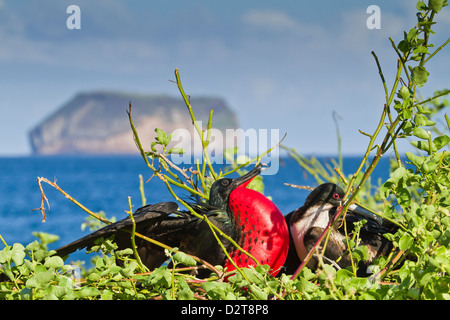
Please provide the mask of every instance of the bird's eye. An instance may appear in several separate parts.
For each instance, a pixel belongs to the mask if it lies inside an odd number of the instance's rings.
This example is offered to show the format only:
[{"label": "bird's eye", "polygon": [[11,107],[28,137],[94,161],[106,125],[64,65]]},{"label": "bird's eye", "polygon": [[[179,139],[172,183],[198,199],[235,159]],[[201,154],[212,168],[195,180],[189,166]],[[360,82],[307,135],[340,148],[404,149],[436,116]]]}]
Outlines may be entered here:
[{"label": "bird's eye", "polygon": [[332,197],[337,200],[338,199],[340,198],[339,194],[335,193],[334,193]]},{"label": "bird's eye", "polygon": [[228,180],[224,180],[221,182],[222,186],[228,186],[229,185],[229,181]]}]

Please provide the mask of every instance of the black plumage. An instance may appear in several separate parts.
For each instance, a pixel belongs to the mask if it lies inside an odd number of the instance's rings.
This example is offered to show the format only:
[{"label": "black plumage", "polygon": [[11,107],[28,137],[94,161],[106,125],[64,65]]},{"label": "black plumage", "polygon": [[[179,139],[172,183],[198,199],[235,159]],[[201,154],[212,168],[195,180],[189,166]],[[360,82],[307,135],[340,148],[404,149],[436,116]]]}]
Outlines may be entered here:
[{"label": "black plumage", "polygon": [[[208,223],[187,211],[180,211],[177,204],[173,202],[163,202],[158,204],[148,205],[137,209],[133,215],[135,222],[136,232],[160,242],[171,247],[175,247],[184,252],[198,257],[214,265],[224,265],[227,258],[217,241]],[[189,205],[199,214],[207,216],[208,220],[236,242],[240,240],[240,233],[236,225],[236,220],[229,208],[229,198],[232,191],[241,186],[245,188],[250,181],[261,172],[261,165],[258,165],[246,175],[233,179],[224,178],[214,182],[210,190],[209,203],[194,203]],[[132,247],[130,234],[133,224],[131,218],[127,217],[98,230],[56,250],[59,256],[65,256],[79,249],[92,247],[97,239],[102,238],[106,239],[114,235],[114,240],[120,250]],[[162,265],[167,259],[164,248],[135,236],[135,243],[142,262],[151,270]],[[219,236],[220,240],[228,251],[232,251],[236,248],[223,237]]]}]

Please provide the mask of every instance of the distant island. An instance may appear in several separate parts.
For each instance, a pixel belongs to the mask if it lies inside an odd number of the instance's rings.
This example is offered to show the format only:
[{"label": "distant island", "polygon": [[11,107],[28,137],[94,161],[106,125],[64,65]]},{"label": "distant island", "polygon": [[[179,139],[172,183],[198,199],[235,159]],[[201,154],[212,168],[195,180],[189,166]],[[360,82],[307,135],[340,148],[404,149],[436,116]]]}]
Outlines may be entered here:
[{"label": "distant island", "polygon": [[[117,92],[101,92],[90,92],[78,94],[30,131],[29,137],[33,153],[39,155],[76,154],[137,154],[137,149],[133,137],[126,111],[131,100],[132,106],[132,114],[133,120],[145,149],[149,149],[150,144],[156,136],[155,127],[170,133],[177,129],[184,128],[192,131],[193,126],[187,109],[182,99],[164,95],[146,95]],[[202,121],[205,127],[208,120],[210,109],[214,109],[213,127],[222,131],[237,128],[237,117],[222,98],[212,97],[192,97],[190,101],[195,113],[196,119]]]}]

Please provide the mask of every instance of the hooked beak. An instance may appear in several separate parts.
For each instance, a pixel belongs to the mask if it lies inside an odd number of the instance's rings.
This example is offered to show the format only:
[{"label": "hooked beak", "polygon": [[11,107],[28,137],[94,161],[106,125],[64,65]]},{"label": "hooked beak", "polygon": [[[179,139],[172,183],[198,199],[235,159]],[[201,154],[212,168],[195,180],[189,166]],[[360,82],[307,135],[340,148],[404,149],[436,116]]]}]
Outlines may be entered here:
[{"label": "hooked beak", "polygon": [[231,184],[231,188],[229,189],[233,190],[236,188],[246,188],[250,182],[264,170],[268,166],[265,164],[260,163],[257,165],[250,171],[244,175],[233,180]]},{"label": "hooked beak", "polygon": [[352,211],[354,213],[364,217],[372,220],[376,222],[380,225],[382,225],[383,221],[381,217],[376,215],[373,213],[355,204],[353,204],[348,207],[348,210]]}]

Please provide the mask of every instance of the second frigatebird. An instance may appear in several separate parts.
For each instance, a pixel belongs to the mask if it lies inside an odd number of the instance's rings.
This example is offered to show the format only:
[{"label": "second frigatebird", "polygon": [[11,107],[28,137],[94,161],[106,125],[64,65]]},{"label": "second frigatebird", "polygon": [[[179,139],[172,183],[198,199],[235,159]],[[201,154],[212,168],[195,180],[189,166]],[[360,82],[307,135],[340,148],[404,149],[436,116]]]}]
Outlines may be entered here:
[{"label": "second frigatebird", "polygon": [[[289,236],[284,217],[275,204],[259,192],[247,188],[248,184],[261,172],[261,163],[246,174],[234,179],[225,178],[215,181],[211,187],[208,204],[193,204],[192,208],[202,215],[206,215],[209,220],[254,257],[261,264],[268,264],[273,275],[277,274],[284,263],[288,250]],[[219,245],[209,226],[205,221],[194,216],[187,211],[179,211],[176,202],[165,202],[157,204],[145,206],[136,210],[134,216],[137,232],[172,247],[178,247],[181,251],[198,257],[214,265],[222,265],[229,271],[234,270],[233,266]],[[131,230],[132,222],[129,217],[105,227],[56,250],[59,256],[65,256],[79,249],[92,246],[95,240],[102,237],[106,238],[114,235],[116,244],[122,249],[131,247],[130,233],[123,230]],[[163,248],[140,238],[136,238],[137,251],[142,261],[150,270],[162,265],[167,259]],[[229,254],[238,267],[246,267],[257,264],[239,250],[224,238],[220,237],[223,244]]]},{"label": "second frigatebird", "polygon": [[[293,274],[312,248],[335,215],[338,207],[343,205],[342,201],[345,193],[340,187],[332,183],[324,183],[313,190],[307,198],[303,206],[289,213],[285,218],[288,225],[290,236],[290,249],[284,266],[286,274]],[[384,237],[382,233],[394,232],[394,226],[383,224],[378,217],[366,210],[356,205],[351,205],[345,216],[348,235],[353,231],[354,222],[364,219],[367,221],[360,230],[360,244],[368,247],[369,259],[359,263],[358,275],[362,276],[367,275],[367,268],[372,262],[374,258],[387,254],[392,250],[393,244]],[[351,261],[346,246],[344,224],[338,220],[331,232],[323,257],[325,263],[330,262],[339,268],[351,267]],[[318,258],[313,256],[306,266],[312,269],[316,269],[318,265]]]}]

